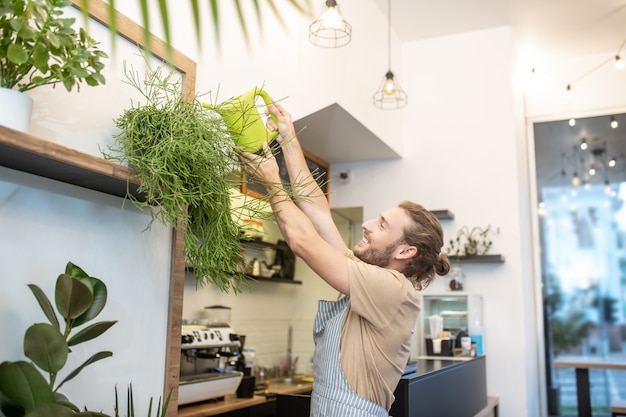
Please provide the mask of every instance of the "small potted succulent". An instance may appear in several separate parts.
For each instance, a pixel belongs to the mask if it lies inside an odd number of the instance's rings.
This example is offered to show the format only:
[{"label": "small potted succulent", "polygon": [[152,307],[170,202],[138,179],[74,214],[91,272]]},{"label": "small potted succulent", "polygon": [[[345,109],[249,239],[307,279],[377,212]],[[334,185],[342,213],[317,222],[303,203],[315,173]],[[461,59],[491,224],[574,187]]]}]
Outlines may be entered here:
[{"label": "small potted succulent", "polygon": [[482,255],[487,254],[491,247],[493,242],[490,237],[491,234],[499,234],[499,228],[493,229],[490,224],[485,227],[476,226],[470,229],[469,227],[465,226],[460,229],[454,239],[450,239],[447,251],[448,256],[465,256]]},{"label": "small potted succulent", "polygon": [[[78,31],[73,28],[76,19],[63,14],[63,9],[72,5],[71,0],[0,0],[0,117],[7,116],[0,119],[0,124],[23,131],[27,130],[33,101],[23,93],[41,86],[61,84],[68,91],[80,87],[80,83],[84,82],[91,87],[106,83],[101,71],[104,67],[102,59],[107,57],[106,53],[98,49],[96,41],[89,36],[82,27]],[[21,116],[13,113],[16,108],[16,103],[23,103],[26,107],[26,114]]]}]

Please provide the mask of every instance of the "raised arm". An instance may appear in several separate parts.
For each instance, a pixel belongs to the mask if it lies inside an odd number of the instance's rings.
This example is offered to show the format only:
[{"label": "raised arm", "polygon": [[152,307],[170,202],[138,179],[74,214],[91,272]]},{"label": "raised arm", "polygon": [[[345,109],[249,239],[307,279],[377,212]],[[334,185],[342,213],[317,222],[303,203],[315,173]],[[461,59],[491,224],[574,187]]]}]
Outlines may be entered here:
[{"label": "raised arm", "polygon": [[244,152],[241,158],[248,164],[248,173],[263,179],[270,199],[270,203],[275,214],[276,222],[284,239],[294,253],[306,262],[308,266],[330,285],[343,294],[349,295],[350,291],[348,276],[348,260],[345,256],[345,244],[341,241],[343,247],[337,248],[321,236],[310,219],[294,202],[290,197],[285,194],[278,171],[278,167],[268,145],[264,142],[264,155],[259,156]]},{"label": "raised arm", "polygon": [[277,123],[270,117],[267,123],[269,130],[278,130],[279,134],[276,139],[281,146],[293,192],[301,198],[295,199],[295,204],[310,220],[321,237],[327,242],[340,251],[344,252],[348,249],[332,218],[329,204],[327,199],[308,167],[290,115],[279,102],[268,105],[268,110],[276,117]]}]

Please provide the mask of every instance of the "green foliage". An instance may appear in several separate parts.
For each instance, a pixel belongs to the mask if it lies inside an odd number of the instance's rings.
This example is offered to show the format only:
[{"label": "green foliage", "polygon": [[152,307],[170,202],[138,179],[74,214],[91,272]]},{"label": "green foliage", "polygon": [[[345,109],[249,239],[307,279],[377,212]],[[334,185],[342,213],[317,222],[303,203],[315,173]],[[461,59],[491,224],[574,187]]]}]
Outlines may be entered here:
[{"label": "green foliage", "polygon": [[450,256],[477,255],[482,255],[487,254],[493,243],[489,236],[492,234],[499,234],[499,228],[492,230],[491,224],[483,228],[477,226],[470,229],[469,227],[465,226],[460,229],[454,239],[450,239],[448,248],[446,249],[446,253]]},{"label": "green foliage", "polygon": [[231,206],[231,190],[241,182],[239,171],[241,164],[232,139],[222,119],[214,112],[205,109],[197,98],[189,100],[182,91],[178,74],[162,66],[150,69],[144,78],[132,70],[125,70],[127,82],[141,93],[146,102],[135,104],[114,121],[121,133],[116,136],[116,142],[103,157],[131,166],[142,183],[138,189],[145,197],[145,201],[129,196],[137,207],[151,209],[152,219],[167,225],[176,225],[180,220],[184,231],[184,243],[186,262],[193,268],[197,281],[202,284],[213,283],[223,291],[239,291],[247,282],[243,269],[244,258],[241,252],[239,217],[243,210],[251,209],[252,217],[263,216],[256,201],[234,210]]},{"label": "green foliage", "polygon": [[[160,15],[160,21],[166,44],[171,53],[171,32],[176,27],[171,24],[166,1],[150,2],[143,0],[138,0],[142,16],[142,25],[144,29],[144,42],[146,50],[150,51],[150,31],[154,24],[150,16]],[[217,47],[221,44],[220,36],[222,23],[217,0],[212,0],[208,2],[211,15],[208,24],[201,14],[198,0],[193,0],[184,3],[191,11],[197,41],[201,45],[203,28],[212,27],[215,35]],[[241,0],[234,0],[240,28],[248,44],[250,36],[247,27],[248,21],[244,12]],[[288,0],[289,4],[300,13],[310,17],[314,15],[311,7],[311,0]],[[287,25],[282,17],[281,12],[273,0],[267,0],[266,2],[279,24],[286,29]],[[262,28],[262,12],[258,0],[254,0],[254,13],[260,29]],[[109,15],[114,16],[115,8],[115,1],[109,1]],[[81,0],[80,4],[83,11],[87,10],[89,0]],[[110,26],[112,33],[116,32],[116,23],[114,19]],[[158,7],[157,11],[153,10]]]},{"label": "green foliage", "polygon": [[550,323],[552,338],[552,346],[556,354],[567,351],[573,348],[577,348],[587,336],[589,331],[593,327],[593,323],[584,319],[584,312],[576,311],[563,316],[553,315],[550,318]]},{"label": "green foliage", "polygon": [[96,41],[89,36],[82,27],[78,32],[71,26],[76,22],[74,18],[63,17],[63,9],[71,5],[71,0],[0,0],[0,86],[24,92],[40,86],[60,83],[70,92],[75,85],[80,90],[80,83],[84,81],[91,87],[106,83],[101,71],[105,66],[100,60],[107,57],[106,53],[98,49]]},{"label": "green foliage", "polygon": [[[135,417],[134,398],[132,387],[132,384],[129,384],[127,392],[127,404],[125,417]],[[160,397],[155,412],[155,417],[165,417],[168,406],[172,392],[171,389],[168,395],[163,404],[161,404],[161,399]],[[115,393],[115,417],[120,417],[120,411],[117,388],[116,386]],[[150,398],[147,417],[152,417],[152,412],[153,398]]]},{"label": "green foliage", "polygon": [[65,326],[62,330],[60,323],[49,299],[39,287],[33,284],[28,285],[40,306],[49,323],[35,323],[26,330],[24,338],[24,355],[32,361],[4,362],[0,364],[0,414],[7,417],[66,416],[105,416],[101,413],[81,412],[58,391],[61,386],[75,377],[87,366],[99,360],[112,356],[112,352],[104,351],[96,353],[67,375],[61,382],[57,383],[57,375],[64,367],[67,361],[71,346],[86,342],[99,336],[111,327],[116,321],[104,321],[91,324],[72,336],[72,331],[79,325],[87,323],[99,314],[106,303],[107,289],[103,282],[86,274],[80,267],[69,262],[66,267],[65,272],[58,277],[55,290],[55,304]]}]

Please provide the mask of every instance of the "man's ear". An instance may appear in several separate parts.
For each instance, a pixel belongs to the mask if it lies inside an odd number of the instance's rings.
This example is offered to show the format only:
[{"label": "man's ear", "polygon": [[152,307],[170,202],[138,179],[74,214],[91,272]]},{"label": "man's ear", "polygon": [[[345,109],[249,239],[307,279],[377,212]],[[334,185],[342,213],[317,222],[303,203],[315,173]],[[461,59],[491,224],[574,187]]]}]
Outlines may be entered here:
[{"label": "man's ear", "polygon": [[409,259],[416,256],[418,254],[418,250],[416,246],[411,246],[405,245],[407,246],[402,246],[397,254],[396,258],[399,259]]}]

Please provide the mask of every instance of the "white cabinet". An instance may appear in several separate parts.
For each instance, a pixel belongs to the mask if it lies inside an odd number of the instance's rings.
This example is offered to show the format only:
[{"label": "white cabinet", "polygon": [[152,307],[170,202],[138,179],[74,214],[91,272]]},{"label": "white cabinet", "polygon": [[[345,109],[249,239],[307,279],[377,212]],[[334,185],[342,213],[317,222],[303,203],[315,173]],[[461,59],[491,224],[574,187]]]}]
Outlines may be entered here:
[{"label": "white cabinet", "polygon": [[426,339],[431,337],[429,320],[429,316],[438,315],[443,318],[443,328],[456,336],[460,330],[469,334],[476,346],[478,355],[483,353],[482,341],[483,317],[483,301],[481,295],[462,292],[447,292],[449,293],[431,294],[420,294],[421,308],[417,326],[417,337],[418,347],[417,351],[419,355],[426,355]]}]

